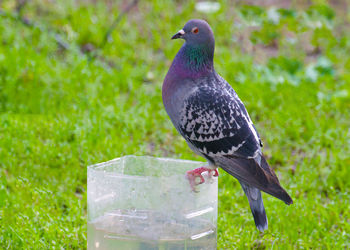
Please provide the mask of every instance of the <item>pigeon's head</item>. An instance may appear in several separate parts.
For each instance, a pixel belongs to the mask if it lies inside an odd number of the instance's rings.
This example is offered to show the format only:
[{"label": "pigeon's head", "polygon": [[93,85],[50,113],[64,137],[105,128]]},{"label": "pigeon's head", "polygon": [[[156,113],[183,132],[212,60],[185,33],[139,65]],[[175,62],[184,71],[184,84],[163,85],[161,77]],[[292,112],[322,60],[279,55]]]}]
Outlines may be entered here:
[{"label": "pigeon's head", "polygon": [[189,21],[188,21],[183,28],[184,29],[179,30],[172,38],[172,39],[176,39],[181,38],[185,40],[187,44],[200,45],[214,45],[214,37],[213,32],[210,27],[208,23],[206,21],[198,19],[193,19]]}]

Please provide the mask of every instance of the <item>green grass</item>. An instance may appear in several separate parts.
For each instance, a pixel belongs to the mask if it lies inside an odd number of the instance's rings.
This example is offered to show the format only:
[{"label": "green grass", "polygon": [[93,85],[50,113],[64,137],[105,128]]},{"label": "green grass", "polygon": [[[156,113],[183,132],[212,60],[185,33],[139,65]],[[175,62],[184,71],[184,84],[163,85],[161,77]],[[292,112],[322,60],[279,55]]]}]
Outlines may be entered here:
[{"label": "green grass", "polygon": [[[246,248],[279,249],[310,248],[341,249],[350,248],[350,129],[350,35],[348,31],[350,16],[343,6],[331,6],[326,1],[314,0],[310,6],[292,5],[290,9],[251,6],[221,1],[221,10],[212,14],[196,13],[194,2],[142,1],[121,20],[105,47],[99,48],[107,29],[121,9],[122,3],[110,1],[75,1],[44,2],[33,0],[26,4],[21,11],[22,15],[36,23],[35,27],[26,26],[14,15],[15,1],[1,1],[0,26],[0,249],[47,249],[56,248],[77,249],[86,247],[86,166],[128,154],[162,156],[186,159],[203,160],[193,154],[173,127],[163,108],[161,97],[161,85],[170,63],[183,42],[170,40],[171,36],[183,26],[187,19],[198,17],[205,18],[211,25],[216,36],[215,68],[232,85],[245,104],[263,139],[265,154],[285,187],[294,199],[294,205],[287,206],[271,196],[263,195],[269,220],[269,230],[261,235],[256,229],[245,197],[237,181],[222,171],[219,180],[218,249]],[[68,50],[60,49],[55,40],[55,33],[70,45]],[[96,48],[93,52],[96,56],[83,54],[80,49],[87,44]]]}]

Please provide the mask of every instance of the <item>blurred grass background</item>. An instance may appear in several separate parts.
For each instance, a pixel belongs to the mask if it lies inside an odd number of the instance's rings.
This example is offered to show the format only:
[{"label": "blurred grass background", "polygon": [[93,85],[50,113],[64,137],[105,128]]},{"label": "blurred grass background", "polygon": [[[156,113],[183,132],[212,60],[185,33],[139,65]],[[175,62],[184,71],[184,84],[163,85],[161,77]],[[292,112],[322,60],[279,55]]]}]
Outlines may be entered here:
[{"label": "blurred grass background", "polygon": [[161,98],[161,86],[169,65],[183,42],[169,40],[190,18],[204,18],[211,24],[216,38],[215,68],[234,88],[245,104],[264,142],[264,152],[285,187],[293,197],[295,204],[289,207],[271,196],[264,195],[265,205],[269,221],[269,230],[261,235],[256,229],[245,197],[237,181],[222,171],[219,181],[218,249],[242,248],[277,249],[311,248],[340,249],[350,248],[350,170],[350,11],[349,2],[337,0],[284,1],[220,1],[220,9],[212,13],[204,13],[197,10],[195,1],[140,1],[122,17],[104,44],[106,33],[115,19],[129,5],[129,1],[96,1],[2,0],[0,4],[0,249],[75,249],[86,248],[86,166],[130,154],[202,160],[193,154],[173,127],[164,110]]}]

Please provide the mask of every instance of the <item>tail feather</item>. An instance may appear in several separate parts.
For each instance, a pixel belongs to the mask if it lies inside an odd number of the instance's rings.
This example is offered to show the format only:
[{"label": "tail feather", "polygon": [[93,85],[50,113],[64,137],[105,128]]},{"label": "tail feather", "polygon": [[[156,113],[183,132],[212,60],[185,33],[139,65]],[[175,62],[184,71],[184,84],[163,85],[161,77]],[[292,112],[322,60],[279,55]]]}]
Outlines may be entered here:
[{"label": "tail feather", "polygon": [[247,158],[243,158],[232,156],[218,157],[215,159],[215,163],[227,172],[241,181],[257,188],[283,201],[289,205],[293,203],[293,201],[287,192],[282,188],[276,175],[273,170],[268,164],[265,158],[261,154],[261,158],[259,164],[255,159]]},{"label": "tail feather", "polygon": [[262,232],[268,228],[268,222],[263,202],[260,190],[256,188],[242,182],[240,182],[241,185],[248,199],[250,206],[251,210],[257,229]]}]

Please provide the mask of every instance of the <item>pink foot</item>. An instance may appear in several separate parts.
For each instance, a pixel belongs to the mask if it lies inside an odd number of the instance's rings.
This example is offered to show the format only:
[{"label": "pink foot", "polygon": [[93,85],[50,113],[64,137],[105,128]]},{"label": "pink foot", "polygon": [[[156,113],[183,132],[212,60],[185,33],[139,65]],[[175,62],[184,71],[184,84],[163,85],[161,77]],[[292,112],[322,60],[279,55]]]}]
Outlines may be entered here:
[{"label": "pink foot", "polygon": [[[196,188],[196,186],[205,182],[204,178],[202,175],[203,172],[208,172],[208,173],[210,177],[211,172],[214,172],[213,176],[216,177],[218,176],[218,172],[217,169],[213,169],[206,167],[200,167],[193,170],[187,171],[187,177],[193,191],[196,192],[195,186]],[[199,177],[200,179],[199,183],[196,183],[196,178]]]}]

